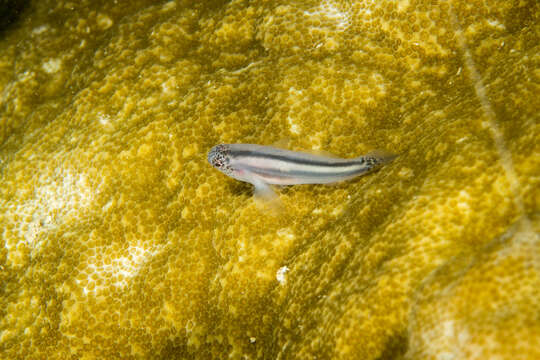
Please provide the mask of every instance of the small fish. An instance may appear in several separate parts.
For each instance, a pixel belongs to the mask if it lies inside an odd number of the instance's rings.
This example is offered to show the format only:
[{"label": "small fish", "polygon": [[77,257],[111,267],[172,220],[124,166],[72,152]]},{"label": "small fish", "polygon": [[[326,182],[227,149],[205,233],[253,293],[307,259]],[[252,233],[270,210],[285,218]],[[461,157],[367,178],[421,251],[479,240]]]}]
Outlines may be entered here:
[{"label": "small fish", "polygon": [[347,180],[366,173],[378,166],[389,162],[394,159],[395,155],[386,154],[380,151],[375,151],[353,159],[345,159],[329,157],[281,149],[269,146],[264,146],[252,144],[221,144],[213,147],[208,154],[208,160],[211,165],[225,174],[235,179],[253,184],[255,188],[255,194],[268,199],[274,199],[276,195],[268,184],[283,185],[310,184],[327,184]]}]

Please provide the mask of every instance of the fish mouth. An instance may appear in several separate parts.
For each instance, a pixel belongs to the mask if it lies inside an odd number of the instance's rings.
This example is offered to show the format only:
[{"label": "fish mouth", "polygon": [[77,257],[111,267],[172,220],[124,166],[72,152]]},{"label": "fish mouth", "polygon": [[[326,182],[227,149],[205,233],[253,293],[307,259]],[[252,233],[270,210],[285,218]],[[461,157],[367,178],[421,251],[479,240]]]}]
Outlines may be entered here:
[{"label": "fish mouth", "polygon": [[217,151],[217,146],[215,146],[211,148],[211,149],[208,153],[207,158],[208,162],[213,166],[214,166],[215,158],[216,160],[218,149]]}]

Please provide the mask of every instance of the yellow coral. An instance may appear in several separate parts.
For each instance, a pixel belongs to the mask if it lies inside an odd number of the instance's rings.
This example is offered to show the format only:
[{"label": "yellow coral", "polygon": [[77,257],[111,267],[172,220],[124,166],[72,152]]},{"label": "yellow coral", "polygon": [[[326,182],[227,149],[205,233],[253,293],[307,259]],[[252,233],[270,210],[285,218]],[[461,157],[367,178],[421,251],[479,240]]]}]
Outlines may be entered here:
[{"label": "yellow coral", "polygon": [[[207,3],[174,0],[161,4],[140,0],[123,4],[55,1],[37,2],[24,13],[24,19],[1,34],[0,53],[0,357],[12,359],[229,358],[326,358],[331,359],[456,358],[538,358],[540,346],[539,294],[540,141],[538,84],[539,5],[534,2],[457,1],[428,3],[420,1],[215,1]],[[379,147],[401,154],[393,163],[368,176],[334,186],[297,186],[278,190],[287,212],[279,216],[264,213],[253,201],[251,187],[223,176],[205,162],[208,149],[220,142],[272,143],[287,138],[292,149],[321,149],[349,158]]]}]

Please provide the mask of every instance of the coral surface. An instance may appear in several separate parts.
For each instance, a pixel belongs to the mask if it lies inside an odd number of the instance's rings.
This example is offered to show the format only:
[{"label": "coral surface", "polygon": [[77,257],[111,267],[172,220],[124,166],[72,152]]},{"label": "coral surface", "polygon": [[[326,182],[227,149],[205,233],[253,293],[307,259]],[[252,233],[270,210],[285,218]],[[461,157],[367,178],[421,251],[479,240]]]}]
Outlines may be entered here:
[{"label": "coral surface", "polygon": [[[540,359],[540,4],[535,0],[265,1],[33,0],[0,33],[0,358],[7,359],[514,359]],[[226,177],[206,163],[206,152],[215,144],[232,142],[268,144],[286,141],[290,149],[325,150],[341,157],[354,157],[379,147],[400,156],[375,173],[333,186],[305,185],[278,189],[285,212],[267,212],[253,199],[251,186]]]}]

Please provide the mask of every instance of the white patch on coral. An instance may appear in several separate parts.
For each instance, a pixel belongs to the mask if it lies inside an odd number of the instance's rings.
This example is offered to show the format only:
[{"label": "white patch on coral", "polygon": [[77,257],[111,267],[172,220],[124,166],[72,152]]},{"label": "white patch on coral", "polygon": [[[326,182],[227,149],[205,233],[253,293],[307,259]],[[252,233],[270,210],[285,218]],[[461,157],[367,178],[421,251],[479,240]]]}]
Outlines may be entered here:
[{"label": "white patch on coral", "polygon": [[298,112],[298,108],[304,101],[305,97],[304,90],[298,90],[294,87],[290,87],[288,93],[288,102],[294,104],[291,108],[287,117],[287,120],[289,124],[289,128],[291,133],[297,135],[301,134],[301,129],[300,125],[296,121],[296,116],[295,116]]},{"label": "white patch on coral", "polygon": [[[66,169],[57,168],[52,176],[48,176],[37,180],[38,184],[34,190],[34,196],[30,199],[24,202],[20,205],[7,210],[7,214],[22,216],[31,215],[31,220],[27,222],[21,221],[19,227],[19,238],[24,240],[26,244],[32,250],[38,250],[40,245],[38,241],[41,234],[55,228],[59,222],[62,222],[67,216],[72,215],[89,206],[93,199],[93,193],[88,183],[88,180],[85,174],[78,174]],[[5,244],[8,249],[16,244]]]},{"label": "white patch on coral", "polygon": [[320,3],[321,4],[311,11],[304,11],[304,15],[308,17],[316,18],[324,22],[331,23],[335,26],[337,30],[343,30],[347,29],[350,25],[350,15],[348,12],[341,9],[338,6],[334,1],[328,0],[324,1]]},{"label": "white patch on coral", "polygon": [[162,12],[167,12],[175,9],[177,5],[176,1],[170,1],[166,3],[162,6]]},{"label": "white patch on coral", "polygon": [[109,125],[110,123],[110,117],[108,115],[100,113],[99,112],[97,117],[100,124],[105,125]]},{"label": "white patch on coral", "polygon": [[127,256],[120,256],[117,258],[112,260],[112,265],[110,269],[113,276],[113,284],[119,287],[123,287],[127,284],[127,280],[137,275],[142,265],[149,259],[155,255],[155,252],[143,247],[135,246],[129,247]]},{"label": "white patch on coral", "polygon": [[399,0],[397,3],[397,11],[401,13],[409,8],[410,2],[409,0]]},{"label": "white patch on coral", "polygon": [[471,208],[469,204],[472,200],[471,196],[470,195],[467,191],[463,190],[461,190],[458,197],[457,198],[457,208],[463,213],[467,213],[465,214],[469,215]]},{"label": "white patch on coral", "polygon": [[279,268],[276,273],[276,278],[278,282],[282,285],[284,285],[286,282],[286,274],[290,269],[286,266],[282,266],[284,267]]},{"label": "white patch on coral", "polygon": [[278,237],[282,239],[286,239],[289,242],[295,239],[295,236],[291,228],[283,228],[281,230],[280,228],[277,232]]},{"label": "white patch on coral", "polygon": [[387,94],[387,87],[386,82],[384,78],[381,74],[375,72],[371,74],[370,75],[371,81],[375,84],[375,88],[378,90],[377,93],[378,96],[383,96]]},{"label": "white patch on coral", "polygon": [[339,10],[336,5],[329,1],[326,1],[324,5],[325,13],[326,17],[334,21],[338,29],[344,30],[350,26],[350,16],[347,12]]},{"label": "white patch on coral", "polygon": [[232,74],[239,74],[246,71],[255,66],[261,63],[263,61],[255,61],[257,62],[252,62],[245,66],[236,70],[232,71],[229,72]]},{"label": "white patch on coral", "polygon": [[315,151],[320,151],[322,148],[323,141],[325,138],[325,136],[324,132],[320,131],[306,137],[311,145],[311,149]]},{"label": "white patch on coral", "polygon": [[506,29],[504,24],[500,23],[498,20],[494,19],[488,19],[487,22],[490,26],[495,28],[499,30],[504,30]]},{"label": "white patch on coral", "polygon": [[141,244],[130,246],[120,254],[110,259],[105,259],[107,253],[106,249],[99,249],[94,256],[89,258],[86,267],[81,271],[87,274],[86,286],[82,288],[84,295],[99,293],[106,290],[110,285],[120,288],[125,288],[128,284],[130,279],[137,275],[144,264],[157,254],[156,250],[148,248]]},{"label": "white patch on coral", "polygon": [[456,359],[456,355],[453,353],[445,351],[443,351],[437,355],[436,359],[441,360],[452,360]]},{"label": "white patch on coral", "polygon": [[17,80],[21,82],[21,83],[29,80],[35,78],[35,73],[31,71],[26,71],[24,72],[19,74]]},{"label": "white patch on coral", "polygon": [[301,131],[299,125],[295,123],[294,119],[290,116],[287,117],[287,118],[289,125],[290,132],[296,135],[299,135]]},{"label": "white patch on coral", "polygon": [[453,320],[449,320],[442,322],[441,327],[443,332],[443,336],[447,338],[453,338],[455,335],[455,325]]},{"label": "white patch on coral", "polygon": [[166,93],[170,93],[171,90],[166,82],[164,83],[162,83],[161,88],[162,88],[162,92]]},{"label": "white patch on coral", "polygon": [[52,74],[57,72],[61,69],[62,61],[61,59],[56,58],[52,58],[42,64],[42,69],[47,73]]},{"label": "white patch on coral", "polygon": [[113,203],[112,200],[109,200],[102,208],[103,212],[105,212],[111,207]]},{"label": "white patch on coral", "polygon": [[39,35],[47,31],[48,31],[49,27],[46,25],[42,25],[38,27],[33,29],[32,32],[33,34],[38,35]]},{"label": "white patch on coral", "polygon": [[40,223],[40,221],[35,218],[35,215],[32,220],[27,226],[23,236],[24,240],[29,247],[34,249],[38,248],[40,244],[36,241],[38,237],[41,232]]},{"label": "white patch on coral", "polygon": [[100,13],[97,15],[96,22],[98,26],[101,30],[106,30],[112,26],[113,25],[113,21],[109,16],[105,14]]},{"label": "white patch on coral", "polygon": [[41,242],[47,238],[43,234],[55,229],[60,224],[67,221],[74,216],[78,216],[88,208],[93,201],[94,191],[90,186],[87,177],[84,173],[77,173],[70,169],[62,168],[56,168],[53,174],[36,178],[35,186],[30,196],[23,190],[17,193],[17,198],[27,198],[16,205],[8,204],[4,205],[6,217],[10,218],[17,225],[16,230],[18,236],[12,237],[10,241],[5,241],[4,246],[9,252],[8,259],[19,259],[25,248],[30,250],[32,256],[41,249]]},{"label": "white patch on coral", "polygon": [[57,168],[55,174],[58,181],[47,184],[36,189],[36,197],[50,211],[57,212],[66,214],[76,208],[85,208],[89,206],[93,199],[93,193],[85,173],[75,173],[69,169]]}]

